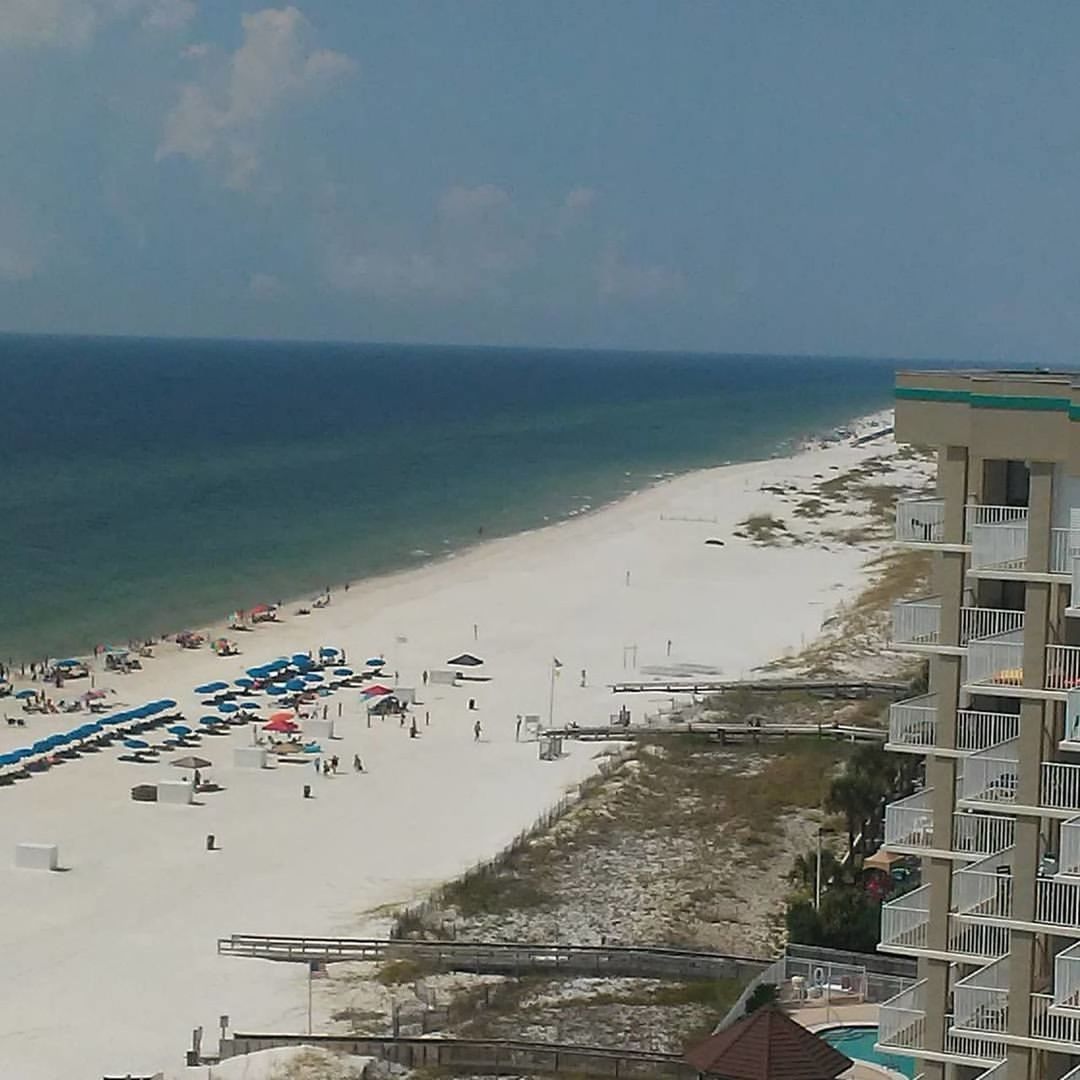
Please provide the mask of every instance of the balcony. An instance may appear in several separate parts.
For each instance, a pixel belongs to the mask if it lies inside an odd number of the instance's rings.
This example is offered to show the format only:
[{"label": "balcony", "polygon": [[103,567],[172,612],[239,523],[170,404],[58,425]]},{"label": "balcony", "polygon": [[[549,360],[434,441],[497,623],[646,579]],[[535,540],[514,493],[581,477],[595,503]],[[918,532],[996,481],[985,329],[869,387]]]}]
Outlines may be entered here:
[{"label": "balcony", "polygon": [[1054,981],[1053,1006],[1055,1010],[1074,1010],[1080,1016],[1080,942],[1058,953],[1054,960]]},{"label": "balcony", "polygon": [[965,537],[968,543],[973,545],[976,530],[980,528],[1026,525],[1028,520],[1028,507],[973,504],[967,504],[965,508]]},{"label": "balcony", "polygon": [[1036,880],[1035,907],[1035,922],[1043,926],[1054,927],[1062,933],[1072,935],[1080,932],[1080,878],[1058,875],[1050,877],[1041,877]]},{"label": "balcony", "polygon": [[966,645],[978,639],[992,639],[1016,631],[1022,632],[1024,624],[1024,614],[1023,610],[1007,609],[998,609],[970,606],[961,607],[960,618],[960,645]]},{"label": "balcony", "polygon": [[1059,873],[1066,875],[1080,875],[1080,817],[1062,822],[1060,833]]},{"label": "balcony", "polygon": [[888,805],[885,810],[884,834],[884,845],[891,850],[912,849],[915,854],[933,847],[933,817],[931,805],[932,791],[928,789],[898,800]]},{"label": "balcony", "polygon": [[928,944],[930,885],[925,885],[881,906],[881,933],[879,949],[883,951],[900,951],[927,949]]},{"label": "balcony", "polygon": [[920,546],[927,545],[936,545],[944,543],[945,525],[945,500],[940,498],[904,498],[898,500],[896,509],[895,530],[895,538],[898,543]]},{"label": "balcony", "polygon": [[959,799],[965,802],[989,803],[1011,807],[1016,801],[1018,782],[1018,753],[1017,742],[1012,740],[973,754],[964,761],[959,795]]},{"label": "balcony", "polygon": [[897,1051],[917,1051],[925,1048],[926,1034],[926,1013],[925,996],[926,980],[920,980],[880,1005],[878,1011],[878,1045],[883,1049]]},{"label": "balcony", "polygon": [[973,710],[959,710],[957,714],[956,745],[958,750],[968,753],[975,753],[1017,738],[1019,731],[1019,715],[1012,713],[1003,713]]},{"label": "balcony", "polygon": [[936,736],[937,695],[932,693],[894,703],[889,710],[889,735],[886,749],[894,752],[925,753],[934,747]]},{"label": "balcony", "polygon": [[1048,645],[1046,651],[1046,674],[1044,684],[1047,690],[1066,692],[1070,689],[1080,687],[1080,646],[1059,645]]},{"label": "balcony", "polygon": [[1011,693],[1023,684],[1023,629],[1006,633],[998,637],[972,641],[968,647],[966,685],[977,688],[983,692]]},{"label": "balcony", "polygon": [[976,524],[971,527],[971,570],[1022,571],[1026,568],[1028,543],[1028,525],[1025,512],[1025,518],[988,524]]},{"label": "balcony", "polygon": [[894,603],[892,611],[892,645],[923,650],[932,650],[938,645],[940,638],[941,610],[941,597],[925,597],[919,599]]},{"label": "balcony", "polygon": [[973,918],[982,918],[1004,920],[1011,918],[1013,906],[1011,864],[1014,849],[1010,846],[979,861],[956,870],[953,875],[953,904],[957,915]]},{"label": "balcony", "polygon": [[1030,1028],[1031,1037],[1069,1045],[1072,1053],[1080,1052],[1080,1016],[1067,1011],[1062,1013],[1052,1011],[1055,1005],[1054,996],[1049,994],[1032,994]]},{"label": "balcony", "polygon": [[954,983],[953,991],[954,1013],[954,1026],[964,1032],[983,1033],[1001,1035],[1008,1033],[1009,995],[1008,958],[1003,958]]},{"label": "balcony", "polygon": [[979,860],[1012,847],[1015,833],[1015,819],[1001,814],[991,814],[962,811],[954,814],[952,848],[955,854]]},{"label": "balcony", "polygon": [[950,914],[948,928],[948,951],[952,957],[963,963],[988,964],[1009,954],[1010,932],[1008,927],[961,920]]}]

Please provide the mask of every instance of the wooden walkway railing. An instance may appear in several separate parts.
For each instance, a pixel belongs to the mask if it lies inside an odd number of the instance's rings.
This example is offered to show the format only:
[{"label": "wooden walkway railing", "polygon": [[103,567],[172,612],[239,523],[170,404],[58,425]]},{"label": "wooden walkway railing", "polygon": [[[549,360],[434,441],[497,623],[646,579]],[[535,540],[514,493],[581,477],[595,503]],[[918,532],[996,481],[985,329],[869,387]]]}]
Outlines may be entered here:
[{"label": "wooden walkway railing", "polygon": [[660,1076],[676,1080],[696,1080],[698,1073],[677,1054],[596,1047],[497,1040],[457,1039],[434,1037],[377,1037],[327,1035],[238,1033],[222,1039],[219,1052],[220,1060],[271,1048],[306,1045],[362,1056],[374,1057],[413,1069],[431,1067],[490,1075],[506,1074],[527,1075],[531,1073],[572,1074],[609,1078],[642,1078]]},{"label": "wooden walkway railing", "polygon": [[290,962],[320,962],[409,960],[443,971],[465,971],[488,974],[508,974],[539,973],[610,977],[630,977],[683,980],[740,978],[757,974],[771,962],[767,959],[661,947],[599,946],[451,941],[438,942],[402,940],[248,935],[238,934],[218,940],[218,954]]},{"label": "wooden walkway railing", "polygon": [[864,698],[877,694],[905,694],[910,692],[911,682],[895,680],[773,679],[735,681],[711,679],[674,678],[652,680],[626,681],[609,684],[613,693],[656,692],[674,694],[721,694],[742,691],[765,692],[806,692],[816,696],[847,699]]},{"label": "wooden walkway railing", "polygon": [[701,735],[714,736],[722,740],[741,741],[796,737],[825,738],[849,741],[885,741],[888,734],[886,729],[846,725],[820,724],[771,724],[690,722],[665,724],[661,726],[624,725],[582,726],[547,729],[544,733],[583,741],[626,740],[687,735]]}]

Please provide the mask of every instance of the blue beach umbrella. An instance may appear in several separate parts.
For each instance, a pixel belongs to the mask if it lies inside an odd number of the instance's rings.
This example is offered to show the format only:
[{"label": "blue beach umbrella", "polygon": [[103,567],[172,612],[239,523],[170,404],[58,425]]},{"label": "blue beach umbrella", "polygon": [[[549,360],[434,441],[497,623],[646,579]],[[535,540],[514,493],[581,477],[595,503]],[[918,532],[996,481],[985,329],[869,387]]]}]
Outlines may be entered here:
[{"label": "blue beach umbrella", "polygon": [[13,752],[7,752],[9,753],[0,754],[0,765],[4,766],[13,765],[19,763],[22,757],[18,754]]},{"label": "blue beach umbrella", "polygon": [[222,717],[217,715],[205,715],[199,718],[198,723],[207,726],[216,726],[222,723]]},{"label": "blue beach umbrella", "polygon": [[306,684],[302,678],[294,678],[288,680],[285,684],[286,689],[293,691],[301,691],[306,688]]},{"label": "blue beach umbrella", "polygon": [[149,749],[149,743],[144,740],[136,738],[124,739],[123,746],[129,749],[138,750]]},{"label": "blue beach umbrella", "polygon": [[286,687],[276,686],[271,686],[266,689],[266,693],[271,696],[277,697],[287,693]]},{"label": "blue beach umbrella", "polygon": [[302,675],[304,681],[311,683],[316,683],[324,681],[324,676],[318,673],[313,672]]},{"label": "blue beach umbrella", "polygon": [[354,673],[353,669],[342,667],[333,670],[333,675],[345,677],[352,676]]},{"label": "blue beach umbrella", "polygon": [[54,748],[57,744],[55,740],[55,736],[48,736],[48,737],[35,741],[30,748],[33,754],[38,754],[45,753]]},{"label": "blue beach umbrella", "polygon": [[195,687],[194,692],[200,694],[211,694],[228,688],[228,684],[220,681],[214,681]]},{"label": "blue beach umbrella", "polygon": [[341,650],[335,647],[324,646],[319,649],[319,655],[323,657],[331,657],[339,654]]},{"label": "blue beach umbrella", "polygon": [[292,655],[291,659],[294,663],[301,664],[306,664],[311,662],[311,656],[306,653],[296,653]]},{"label": "blue beach umbrella", "polygon": [[370,658],[365,661],[366,666],[374,668],[379,668],[385,666],[386,662],[385,659],[378,657]]},{"label": "blue beach umbrella", "polygon": [[252,700],[243,700],[238,703],[239,708],[246,711],[251,710],[259,710],[262,706],[260,702]]},{"label": "blue beach umbrella", "polygon": [[232,702],[222,702],[217,707],[219,712],[228,714],[229,713],[234,713],[239,711],[239,706]]},{"label": "blue beach umbrella", "polygon": [[249,689],[254,686],[254,680],[251,678],[243,677],[238,679],[234,680],[234,685],[238,686],[244,689]]},{"label": "blue beach umbrella", "polygon": [[193,729],[186,725],[180,724],[175,724],[166,729],[171,734],[183,737],[193,733]]},{"label": "blue beach umbrella", "polygon": [[103,718],[101,722],[106,725],[112,726],[127,722],[132,718],[129,712],[122,712]]},{"label": "blue beach umbrella", "polygon": [[18,699],[27,699],[36,696],[36,691],[29,689],[23,689],[15,693],[14,697]]}]

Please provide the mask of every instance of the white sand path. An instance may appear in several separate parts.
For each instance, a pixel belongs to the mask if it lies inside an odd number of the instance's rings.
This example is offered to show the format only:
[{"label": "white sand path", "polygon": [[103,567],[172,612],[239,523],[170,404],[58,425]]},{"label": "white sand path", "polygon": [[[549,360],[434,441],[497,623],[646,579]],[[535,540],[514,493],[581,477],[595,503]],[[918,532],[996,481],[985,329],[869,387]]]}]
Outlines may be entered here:
[{"label": "white sand path", "polygon": [[[231,768],[232,747],[250,740],[246,729],[222,738],[204,737],[198,751],[216,763],[210,774],[226,788],[190,808],[134,803],[129,786],[178,772],[165,765],[125,765],[111,748],[0,791],[0,934],[5,992],[0,1019],[1,1074],[26,1080],[59,1080],[160,1067],[177,1073],[193,1026],[203,1024],[211,1046],[219,1013],[228,1013],[239,1030],[302,1030],[307,1018],[304,967],[217,957],[214,942],[229,933],[362,934],[376,929],[372,908],[410,899],[501,847],[596,765],[596,745],[571,745],[563,761],[540,763],[535,744],[514,743],[515,713],[547,713],[551,658],[564,662],[555,700],[556,722],[600,723],[625,700],[636,719],[665,699],[655,694],[613,698],[605,684],[630,677],[623,646],[637,646],[637,664],[707,664],[734,678],[814,636],[827,610],[859,587],[866,551],[839,547],[758,548],[731,536],[735,522],[779,504],[759,486],[780,480],[806,483],[884,452],[880,443],[867,447],[834,446],[779,460],[703,471],[659,485],[602,511],[544,530],[485,544],[455,558],[336,591],[331,608],[240,636],[244,656],[230,659],[163,646],[142,673],[98,678],[128,704],[175,696],[191,718],[203,713],[190,688],[283,654],[331,643],[347,648],[351,666],[382,650],[406,686],[462,649],[481,654],[491,681],[471,688],[428,687],[419,709],[422,737],[413,741],[393,720],[366,725],[357,691],[331,697],[331,713],[343,702],[340,776],[324,779],[300,764],[257,773]],[[59,843],[66,873],[50,874],[12,869],[13,845],[21,840]],[[63,717],[32,717],[24,730],[0,726],[0,750],[67,726]],[[357,751],[369,769],[358,777],[348,766]],[[222,850],[206,852],[203,837],[216,833]],[[475,745],[470,727],[480,717],[485,737]],[[316,798],[302,800],[302,784],[313,783]],[[726,539],[724,547],[705,546],[712,535]]]}]

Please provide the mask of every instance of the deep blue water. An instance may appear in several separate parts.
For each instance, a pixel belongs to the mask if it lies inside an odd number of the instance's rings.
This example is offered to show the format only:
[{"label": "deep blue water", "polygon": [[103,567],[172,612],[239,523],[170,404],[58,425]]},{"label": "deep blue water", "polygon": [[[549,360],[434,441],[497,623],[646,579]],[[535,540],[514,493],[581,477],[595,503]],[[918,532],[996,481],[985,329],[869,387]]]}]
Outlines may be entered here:
[{"label": "deep blue water", "polygon": [[0,432],[4,500],[0,544],[5,580],[0,607],[0,656],[54,655],[224,617],[227,611],[418,562],[486,537],[527,529],[644,486],[658,474],[769,455],[798,439],[890,403],[894,364],[884,361],[413,346],[43,337],[0,335],[4,417]]}]

